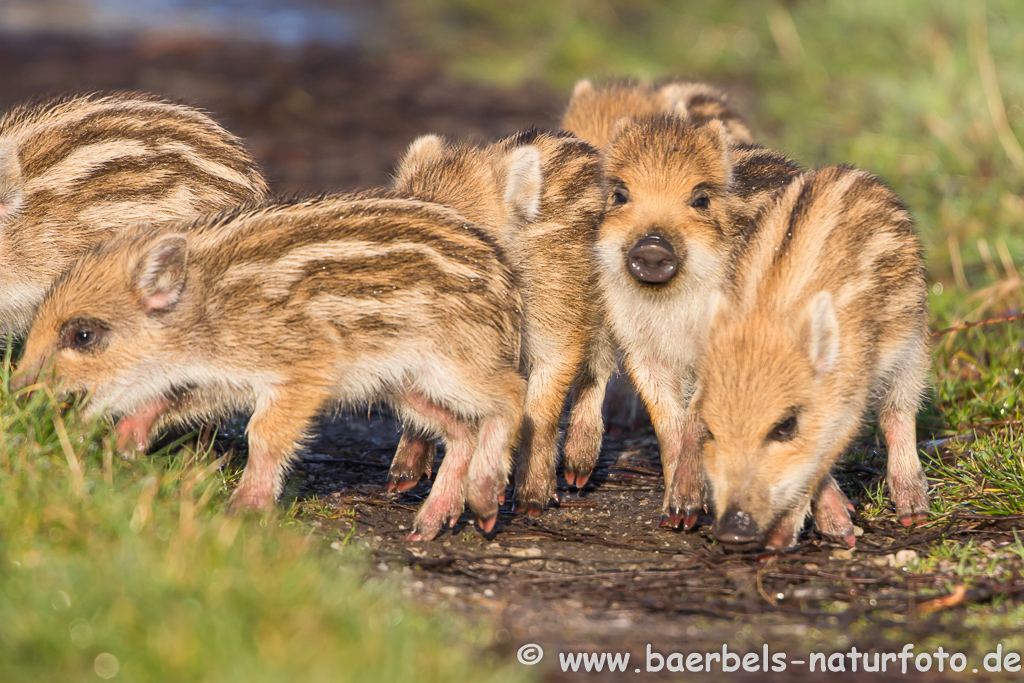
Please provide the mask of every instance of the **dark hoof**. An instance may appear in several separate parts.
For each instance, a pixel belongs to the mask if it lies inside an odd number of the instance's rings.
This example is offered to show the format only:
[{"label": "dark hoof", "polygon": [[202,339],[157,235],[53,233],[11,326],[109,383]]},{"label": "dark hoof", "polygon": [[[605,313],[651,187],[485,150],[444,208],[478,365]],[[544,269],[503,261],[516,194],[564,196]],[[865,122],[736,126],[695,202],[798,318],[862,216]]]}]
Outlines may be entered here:
[{"label": "dark hoof", "polygon": [[402,493],[410,490],[416,486],[419,482],[419,477],[404,475],[394,476],[389,478],[386,488],[387,493],[393,492]]},{"label": "dark hoof", "polygon": [[682,521],[683,529],[688,530],[692,529],[697,524],[698,516],[698,511],[695,509],[691,509],[686,511]]},{"label": "dark hoof", "polygon": [[524,511],[527,517],[539,518],[544,510],[544,506],[540,503],[533,501],[527,503]]},{"label": "dark hoof", "polygon": [[639,240],[628,253],[627,260],[628,269],[631,275],[640,282],[655,284],[665,283],[673,278],[678,270],[679,261],[670,242],[660,235],[647,235]]},{"label": "dark hoof", "polygon": [[477,521],[479,527],[483,533],[488,534],[492,532],[496,526],[497,514],[485,519],[478,518]]},{"label": "dark hoof", "polygon": [[667,515],[663,514],[659,523],[659,527],[664,528],[678,529],[682,520],[682,512],[678,509],[672,509]]}]

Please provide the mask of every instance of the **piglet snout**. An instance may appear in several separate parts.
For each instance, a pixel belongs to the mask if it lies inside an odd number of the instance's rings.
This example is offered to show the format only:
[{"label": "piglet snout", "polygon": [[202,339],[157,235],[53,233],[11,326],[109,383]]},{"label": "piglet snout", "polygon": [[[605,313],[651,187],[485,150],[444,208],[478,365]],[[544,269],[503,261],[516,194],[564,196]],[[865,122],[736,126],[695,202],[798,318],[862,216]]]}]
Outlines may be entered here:
[{"label": "piglet snout", "polygon": [[672,279],[678,271],[679,261],[671,243],[661,235],[649,234],[639,240],[630,250],[627,257],[627,263],[630,274],[640,282],[656,284],[664,283]]},{"label": "piglet snout", "polygon": [[39,379],[39,370],[32,368],[25,368],[27,369],[17,371],[10,379],[10,387],[12,391],[17,391],[33,385],[37,383]]},{"label": "piglet snout", "polygon": [[758,540],[759,536],[756,524],[751,516],[746,512],[734,510],[729,510],[718,520],[713,529],[713,533],[716,539],[724,543],[747,543]]}]

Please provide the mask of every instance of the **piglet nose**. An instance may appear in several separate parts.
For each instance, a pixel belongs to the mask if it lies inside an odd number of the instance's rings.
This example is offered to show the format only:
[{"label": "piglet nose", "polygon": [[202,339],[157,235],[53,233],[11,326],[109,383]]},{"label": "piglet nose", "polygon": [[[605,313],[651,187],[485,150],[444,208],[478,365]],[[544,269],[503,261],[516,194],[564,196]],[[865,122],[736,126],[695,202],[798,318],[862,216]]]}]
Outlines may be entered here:
[{"label": "piglet nose", "polygon": [[758,539],[757,525],[748,513],[741,511],[729,510],[718,520],[714,527],[713,532],[716,539],[724,543],[747,543]]},{"label": "piglet nose", "polygon": [[660,235],[649,234],[637,241],[628,254],[627,259],[628,268],[631,275],[639,281],[647,283],[660,284],[668,281],[676,275],[678,268],[678,259],[670,242]]}]

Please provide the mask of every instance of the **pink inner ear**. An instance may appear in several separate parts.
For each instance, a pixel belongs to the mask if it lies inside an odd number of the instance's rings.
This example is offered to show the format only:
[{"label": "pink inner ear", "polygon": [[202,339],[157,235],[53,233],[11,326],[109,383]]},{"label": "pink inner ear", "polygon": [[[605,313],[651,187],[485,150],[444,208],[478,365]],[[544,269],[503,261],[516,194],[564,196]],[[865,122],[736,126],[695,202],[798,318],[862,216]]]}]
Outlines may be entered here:
[{"label": "pink inner ear", "polygon": [[177,298],[177,294],[172,292],[161,291],[144,298],[142,302],[144,312],[150,312],[156,310],[161,310],[174,303]]}]

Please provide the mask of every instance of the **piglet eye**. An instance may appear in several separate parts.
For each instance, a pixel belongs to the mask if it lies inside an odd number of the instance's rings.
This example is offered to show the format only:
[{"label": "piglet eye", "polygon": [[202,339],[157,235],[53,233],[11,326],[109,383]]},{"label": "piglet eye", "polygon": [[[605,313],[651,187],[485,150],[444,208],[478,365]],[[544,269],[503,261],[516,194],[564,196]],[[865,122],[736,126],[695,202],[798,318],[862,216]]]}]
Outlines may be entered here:
[{"label": "piglet eye", "polygon": [[791,440],[795,436],[797,428],[797,419],[795,415],[792,415],[778,422],[774,425],[768,436],[768,440],[783,442]]},{"label": "piglet eye", "polygon": [[709,198],[705,195],[699,195],[692,199],[691,204],[692,207],[700,210],[707,209],[710,203]]},{"label": "piglet eye", "polygon": [[60,347],[81,352],[93,351],[102,343],[108,330],[107,326],[99,320],[79,318],[70,320],[63,325],[60,334]]},{"label": "piglet eye", "polygon": [[609,196],[609,205],[613,207],[624,205],[629,201],[629,196],[627,190],[622,186],[618,186],[614,188]]},{"label": "piglet eye", "polygon": [[97,335],[93,330],[81,329],[76,332],[72,340],[72,348],[86,348],[95,342]]}]

